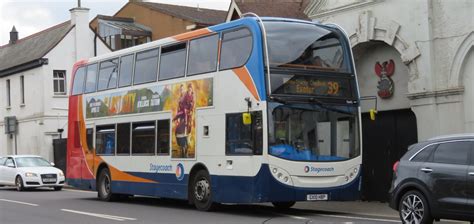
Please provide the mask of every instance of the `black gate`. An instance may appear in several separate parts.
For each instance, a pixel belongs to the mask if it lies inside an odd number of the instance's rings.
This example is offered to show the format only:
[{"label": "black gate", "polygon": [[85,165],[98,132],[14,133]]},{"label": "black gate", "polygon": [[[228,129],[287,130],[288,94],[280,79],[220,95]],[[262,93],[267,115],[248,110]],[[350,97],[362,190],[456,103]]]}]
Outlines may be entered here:
[{"label": "black gate", "polygon": [[417,131],[416,118],[414,114],[411,110],[395,110],[393,111],[379,112],[375,121],[370,121],[368,113],[362,115],[363,153],[363,168],[362,173],[363,177],[362,186],[362,199],[370,201],[388,201],[388,191],[390,187],[393,173],[393,164],[400,159],[407,150],[408,146],[417,142]]},{"label": "black gate", "polygon": [[53,139],[53,145],[54,159],[55,167],[56,167],[60,169],[65,173],[66,173],[66,165],[67,145],[67,139]]}]

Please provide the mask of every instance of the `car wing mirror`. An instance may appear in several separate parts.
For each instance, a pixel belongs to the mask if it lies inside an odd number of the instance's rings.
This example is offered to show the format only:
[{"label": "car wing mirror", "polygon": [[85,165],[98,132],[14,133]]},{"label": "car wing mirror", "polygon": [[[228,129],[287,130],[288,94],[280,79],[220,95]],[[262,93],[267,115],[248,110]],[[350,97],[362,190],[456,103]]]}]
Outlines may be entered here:
[{"label": "car wing mirror", "polygon": [[55,163],[54,162],[50,162],[51,166],[55,166]]}]

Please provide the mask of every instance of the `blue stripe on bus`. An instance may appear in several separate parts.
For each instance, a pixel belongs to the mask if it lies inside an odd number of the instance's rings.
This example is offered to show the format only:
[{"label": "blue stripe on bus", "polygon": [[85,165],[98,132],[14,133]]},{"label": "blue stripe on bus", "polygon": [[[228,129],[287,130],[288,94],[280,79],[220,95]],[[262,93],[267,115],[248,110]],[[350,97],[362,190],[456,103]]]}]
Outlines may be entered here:
[{"label": "blue stripe on bus", "polygon": [[221,24],[214,26],[208,28],[214,32],[219,32],[239,27],[245,26],[252,30],[253,38],[253,50],[251,55],[246,65],[255,85],[259,96],[261,101],[266,101],[265,80],[264,69],[263,53],[262,36],[260,28],[258,22],[253,18],[246,18],[238,20],[232,21],[228,23]]},{"label": "blue stripe on bus", "polygon": [[[268,164],[263,164],[257,175],[253,177],[233,176],[223,176],[211,175],[211,179],[213,194],[213,201],[221,203],[253,203],[275,201],[305,201],[307,194],[328,194],[328,199],[335,201],[346,201],[359,199],[360,195],[359,187],[361,178],[360,175],[353,181],[343,186],[328,188],[310,188],[294,187],[282,184],[275,179],[271,174]],[[113,181],[112,187],[112,191],[116,193],[136,195],[143,195],[167,198],[187,199],[187,191],[188,175],[181,181],[177,180],[175,174],[146,173],[136,172],[129,172],[133,175],[152,180],[158,181],[158,183],[143,183],[120,181]],[[82,181],[75,179],[68,179],[68,184],[86,190],[95,190],[95,180],[86,180]]]}]

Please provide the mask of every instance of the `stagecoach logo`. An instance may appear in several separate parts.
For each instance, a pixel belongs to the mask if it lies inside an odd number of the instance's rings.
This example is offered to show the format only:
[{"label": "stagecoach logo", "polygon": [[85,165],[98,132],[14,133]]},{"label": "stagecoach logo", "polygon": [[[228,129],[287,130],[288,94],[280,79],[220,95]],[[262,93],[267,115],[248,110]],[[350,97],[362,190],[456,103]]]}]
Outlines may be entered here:
[{"label": "stagecoach logo", "polygon": [[332,167],[317,167],[309,166],[305,166],[304,168],[304,172],[307,173],[311,172],[312,173],[330,172],[333,172],[334,170],[334,168]]},{"label": "stagecoach logo", "polygon": [[305,166],[304,169],[305,173],[308,173],[310,171],[310,167],[309,166]]},{"label": "stagecoach logo", "polygon": [[180,181],[184,179],[184,166],[180,163],[179,163],[176,168],[176,174],[175,172],[177,180]]},{"label": "stagecoach logo", "polygon": [[381,64],[378,62],[376,62],[375,67],[375,71],[376,75],[381,79],[378,82],[378,96],[384,99],[390,98],[393,95],[394,91],[394,83],[392,79],[390,77],[393,75],[395,67],[394,61],[391,59],[388,61],[386,61]]}]

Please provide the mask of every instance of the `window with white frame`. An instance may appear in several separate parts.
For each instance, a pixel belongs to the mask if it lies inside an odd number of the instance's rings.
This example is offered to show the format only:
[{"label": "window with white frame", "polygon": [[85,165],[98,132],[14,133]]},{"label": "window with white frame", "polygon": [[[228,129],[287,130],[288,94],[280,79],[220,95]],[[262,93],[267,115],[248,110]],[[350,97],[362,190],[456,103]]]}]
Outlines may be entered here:
[{"label": "window with white frame", "polygon": [[57,95],[66,95],[66,71],[64,70],[54,70],[53,73],[53,80],[54,94]]},{"label": "window with white frame", "polygon": [[6,96],[7,108],[11,106],[11,100],[10,89],[11,91],[10,86],[10,81],[8,78],[6,81]]}]

